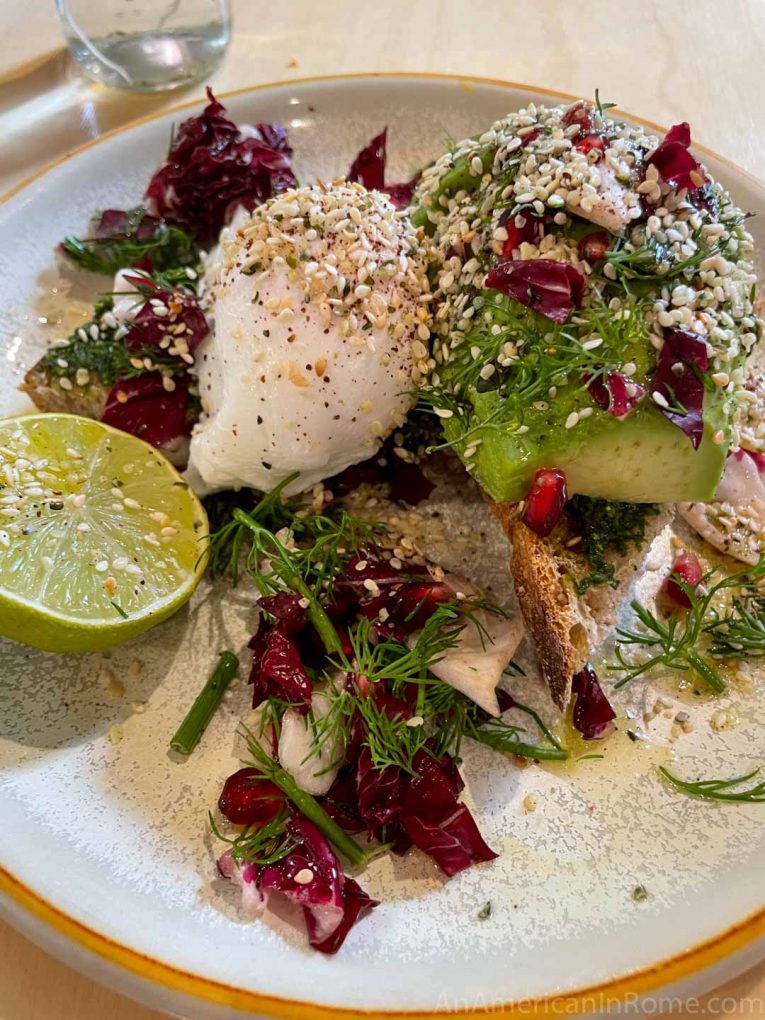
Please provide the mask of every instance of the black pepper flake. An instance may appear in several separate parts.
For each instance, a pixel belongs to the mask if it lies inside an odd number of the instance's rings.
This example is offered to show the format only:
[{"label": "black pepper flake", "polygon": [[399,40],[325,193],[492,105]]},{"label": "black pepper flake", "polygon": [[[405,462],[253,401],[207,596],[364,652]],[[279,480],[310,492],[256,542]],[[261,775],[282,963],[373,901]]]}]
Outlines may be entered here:
[{"label": "black pepper flake", "polygon": [[648,898],[648,893],[645,887],[642,884],[635,887],[632,892],[632,898],[635,902],[640,903],[645,902]]},{"label": "black pepper flake", "polygon": [[272,464],[268,462],[264,461],[261,461],[263,467],[267,470],[271,470],[272,468]]},{"label": "black pepper flake", "polygon": [[258,415],[256,419],[257,424],[259,425],[263,424],[263,420],[262,416]]},{"label": "black pepper flake", "polygon": [[477,913],[477,918],[481,921],[489,919],[491,915],[492,911],[491,901],[486,901],[486,902]]}]

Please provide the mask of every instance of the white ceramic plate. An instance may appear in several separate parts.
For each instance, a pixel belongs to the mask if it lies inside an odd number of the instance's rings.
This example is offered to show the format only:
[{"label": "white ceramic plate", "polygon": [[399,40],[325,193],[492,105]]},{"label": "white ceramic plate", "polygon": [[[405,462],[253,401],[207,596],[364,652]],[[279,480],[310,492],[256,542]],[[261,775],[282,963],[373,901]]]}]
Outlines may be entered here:
[{"label": "white ceramic plate", "polygon": [[[735,687],[722,704],[733,708],[738,724],[718,735],[708,725],[713,706],[695,706],[696,730],[670,746],[668,719],[653,724],[658,749],[642,752],[623,737],[608,746],[606,761],[583,762],[564,774],[514,766],[469,753],[465,770],[480,826],[502,858],[443,884],[423,860],[379,861],[362,881],[384,904],[354,930],[338,957],[320,957],[283,923],[244,923],[231,891],[216,876],[204,819],[233,763],[232,735],[249,693],[239,681],[195,754],[182,764],[168,757],[167,740],[206,675],[217,648],[242,649],[252,625],[251,600],[242,592],[221,601],[201,590],[191,607],[141,640],[104,657],[54,657],[0,642],[0,902],[11,921],[70,963],[154,1006],[201,1018],[247,1013],[298,1016],[459,1014],[508,1004],[508,1013],[594,1011],[663,986],[695,993],[765,955],[765,811],[761,806],[705,804],[676,796],[657,781],[654,766],[673,749],[682,774],[729,775],[763,759],[761,702]],[[60,279],[53,265],[53,245],[69,231],[83,231],[92,209],[133,204],[164,151],[175,113],[148,120],[76,153],[23,187],[0,207],[0,410],[22,409],[15,387],[46,341],[61,333],[60,310],[87,296],[78,281]],[[556,101],[527,87],[405,75],[286,83],[232,94],[225,103],[237,121],[278,120],[288,124],[301,179],[339,174],[362,143],[388,124],[392,178],[404,178],[439,152],[445,136],[464,137],[529,100]],[[747,210],[765,212],[765,186],[709,153],[705,161]],[[649,693],[638,687],[619,703],[622,710],[641,711]],[[539,800],[536,812],[524,813],[521,801],[532,790]],[[759,217],[752,226],[765,250],[765,225]],[[641,904],[631,896],[638,883],[650,894]],[[476,914],[490,899],[491,919],[479,921]]]}]

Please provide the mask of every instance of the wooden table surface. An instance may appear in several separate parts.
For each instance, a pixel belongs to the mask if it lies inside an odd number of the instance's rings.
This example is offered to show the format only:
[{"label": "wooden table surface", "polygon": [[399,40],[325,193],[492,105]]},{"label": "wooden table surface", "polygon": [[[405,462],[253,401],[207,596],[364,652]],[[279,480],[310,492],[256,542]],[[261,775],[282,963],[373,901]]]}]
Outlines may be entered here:
[{"label": "wooden table surface", "polygon": [[[760,176],[765,176],[765,115],[761,98],[765,79],[765,0],[534,0],[385,0],[282,0],[278,5],[233,0],[234,34],[225,62],[213,81],[217,90],[303,76],[376,70],[411,70],[479,75],[535,84],[588,96],[596,88],[625,108],[664,125],[688,119],[695,138]],[[0,17],[0,193],[57,156],[117,125],[200,93],[199,89],[173,96],[141,97],[109,90],[85,82],[64,52],[52,0],[1,0]],[[147,1020],[160,1015],[134,1004],[68,969],[0,923],[0,1020]],[[672,1015],[765,1016],[765,969],[763,965],[711,995],[672,1009]]]}]

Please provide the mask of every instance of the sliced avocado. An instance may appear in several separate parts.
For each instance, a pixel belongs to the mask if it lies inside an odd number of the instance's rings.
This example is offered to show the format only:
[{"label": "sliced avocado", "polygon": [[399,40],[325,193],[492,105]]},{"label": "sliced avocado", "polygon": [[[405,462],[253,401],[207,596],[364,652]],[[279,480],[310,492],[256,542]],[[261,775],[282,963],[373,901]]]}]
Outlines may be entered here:
[{"label": "sliced avocado", "polygon": [[[539,411],[526,415],[527,432],[520,434],[493,426],[475,428],[467,442],[458,442],[458,451],[464,460],[464,450],[482,438],[475,454],[465,462],[474,464],[473,476],[496,502],[513,502],[525,498],[538,468],[558,468],[566,474],[568,492],[624,502],[671,502],[712,500],[721,476],[729,442],[715,443],[711,437],[720,430],[728,437],[724,398],[717,393],[707,393],[704,406],[704,438],[696,451],[687,436],[647,400],[621,421],[598,409],[571,429],[564,428],[564,421],[574,402],[582,407],[581,389],[577,394],[561,394],[550,412]],[[476,413],[481,421],[489,418],[496,395],[474,394]],[[448,420],[443,423],[447,439],[458,440],[460,428]]]}]

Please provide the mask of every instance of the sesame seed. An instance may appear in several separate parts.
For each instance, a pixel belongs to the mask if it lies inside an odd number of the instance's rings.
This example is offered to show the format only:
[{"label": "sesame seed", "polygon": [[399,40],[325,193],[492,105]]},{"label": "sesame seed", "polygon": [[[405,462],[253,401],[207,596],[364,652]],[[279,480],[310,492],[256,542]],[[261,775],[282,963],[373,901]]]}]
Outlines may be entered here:
[{"label": "sesame seed", "polygon": [[664,409],[668,409],[669,405],[665,397],[658,391],[654,391],[650,394],[655,403],[660,407]]},{"label": "sesame seed", "polygon": [[568,415],[563,426],[567,429],[571,429],[579,423],[580,417],[578,412],[574,411]]},{"label": "sesame seed", "polygon": [[293,880],[300,885],[308,885],[314,880],[315,876],[313,871],[309,868],[306,867],[301,869],[293,876]]}]

